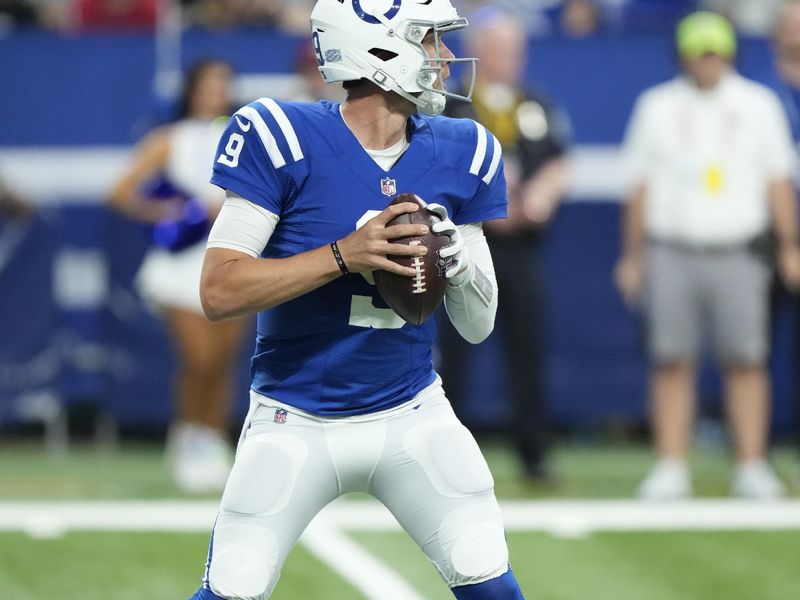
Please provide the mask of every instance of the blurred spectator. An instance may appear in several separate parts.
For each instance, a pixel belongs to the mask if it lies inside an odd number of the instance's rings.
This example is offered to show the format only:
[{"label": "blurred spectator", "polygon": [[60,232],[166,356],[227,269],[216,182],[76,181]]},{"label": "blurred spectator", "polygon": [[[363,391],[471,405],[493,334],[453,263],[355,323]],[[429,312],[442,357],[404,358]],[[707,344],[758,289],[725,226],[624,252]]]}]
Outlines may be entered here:
[{"label": "blurred spectator", "polygon": [[[769,82],[778,94],[783,103],[791,128],[795,144],[800,144],[800,0],[785,0],[782,5],[775,26],[773,38],[774,73]],[[800,385],[795,377],[796,417],[800,417]],[[796,324],[796,350],[800,361],[800,316]],[[795,171],[795,186],[800,185],[800,173]],[[800,297],[795,300],[797,307],[797,314],[800,315]],[[798,432],[800,435],[800,424],[798,424]],[[800,436],[796,441],[800,445]]]},{"label": "blurred spectator", "polygon": [[39,21],[42,26],[53,30],[62,31],[73,30],[76,28],[77,16],[77,11],[71,0],[36,0]]},{"label": "blurred spectator", "polygon": [[219,137],[224,127],[218,118],[230,112],[231,69],[225,62],[210,60],[198,63],[187,73],[177,121],[148,135],[139,145],[127,171],[116,185],[111,198],[111,205],[134,220],[154,224],[153,236],[155,244],[146,257],[137,276],[137,283],[142,295],[165,318],[177,358],[175,419],[168,440],[168,456],[173,477],[181,489],[190,493],[222,490],[227,478],[231,457],[225,438],[232,391],[232,367],[238,358],[246,321],[235,319],[219,323],[211,323],[204,316],[199,297],[199,284],[209,221],[213,221],[224,200],[224,192],[208,183]]},{"label": "blurred spectator", "polygon": [[767,36],[772,32],[777,14],[783,0],[701,0],[700,6],[720,13],[726,16],[741,34],[756,36]]},{"label": "blurred spectator", "polygon": [[277,21],[283,2],[279,0],[192,0],[188,1],[184,0],[183,4],[187,10],[187,20],[191,21],[209,28],[224,28],[242,25],[259,26],[272,25]]},{"label": "blurred spectator", "polygon": [[784,2],[775,25],[773,36],[774,74],[769,80],[769,84],[775,89],[782,101],[788,117],[795,141],[800,143],[800,0],[789,0]]},{"label": "blurred spectator", "polygon": [[[524,468],[524,474],[531,482],[548,483],[551,477],[545,462],[546,450],[547,414],[542,374],[543,294],[540,278],[539,253],[543,235],[564,194],[566,182],[565,154],[568,128],[566,117],[539,93],[524,89],[521,82],[526,59],[526,36],[518,21],[508,13],[490,5],[475,13],[471,23],[468,54],[480,58],[472,104],[450,102],[447,111],[448,116],[475,118],[494,133],[503,147],[509,193],[509,219],[485,222],[484,228],[494,259],[497,281],[502,292],[499,296],[498,323],[504,346],[505,363],[509,368],[515,442]],[[470,348],[448,324],[441,332],[442,358],[442,376],[457,412],[463,405],[463,368]]]},{"label": "blurred spectator", "polygon": [[284,3],[279,24],[286,31],[301,35],[307,35],[310,15],[316,0],[284,0]]},{"label": "blurred spectator", "polygon": [[38,21],[37,11],[30,1],[26,0],[0,0],[0,34],[15,27],[36,25]]},{"label": "blurred spectator", "polygon": [[26,202],[9,188],[5,185],[4,181],[0,178],[0,219],[9,219],[13,220],[22,219],[26,219],[33,215],[35,211],[32,206]]},{"label": "blurred spectator", "polygon": [[792,185],[793,153],[788,126],[776,96],[766,88],[743,78],[731,67],[737,40],[729,22],[717,14],[699,11],[684,19],[676,30],[676,42],[684,75],[644,92],[636,104],[627,135],[626,152],[630,164],[632,190],[625,217],[623,255],[617,267],[617,282],[631,305],[642,301],[647,323],[649,352],[653,370],[651,381],[653,431],[659,461],[639,488],[641,498],[674,499],[691,495],[692,487],[686,461],[696,399],[696,366],[705,333],[711,333],[716,357],[723,368],[727,406],[736,452],[736,469],[732,493],[748,498],[772,498],[782,495],[785,489],[765,459],[769,408],[769,381],[765,367],[768,345],[768,299],[771,274],[769,232],[771,218],[777,241],[775,255],[780,273],[789,287],[800,285],[800,252],[798,248],[795,201]]},{"label": "blurred spectator", "polygon": [[571,37],[585,37],[604,30],[626,31],[635,30],[643,31],[671,29],[679,19],[696,7],[697,0],[563,0],[560,19],[562,32]]},{"label": "blurred spectator", "polygon": [[[674,26],[678,19],[697,7],[698,0],[497,0],[494,4],[513,14],[529,35],[537,36],[548,35],[561,31],[569,36],[584,37],[601,30],[610,29],[662,30]],[[469,15],[487,3],[478,0],[462,0],[458,4],[463,8],[462,12]]]},{"label": "blurred spectator", "polygon": [[562,29],[567,35],[578,38],[588,36],[596,32],[600,25],[600,21],[601,17],[599,3],[595,0],[564,0],[561,15],[561,25]]},{"label": "blurred spectator", "polygon": [[81,30],[106,29],[154,29],[157,19],[157,0],[75,0],[75,25]]},{"label": "blurred spectator", "polygon": [[[596,31],[603,13],[601,3],[605,0],[495,0],[491,5],[503,10],[514,17],[528,36],[543,36],[555,33],[562,27],[567,34],[581,37]],[[463,0],[453,3],[459,5],[461,13],[470,16],[488,4],[483,0]]]},{"label": "blurred spectator", "polygon": [[[497,0],[491,4],[502,9],[512,15],[522,27],[526,34],[537,36],[549,34],[553,31],[562,0]],[[472,23],[472,13],[480,10],[488,3],[484,0],[459,0],[453,3],[459,8],[459,12],[469,17]]]},{"label": "blurred spectator", "polygon": [[[0,273],[3,273],[25,232],[32,222],[36,211],[34,207],[8,187],[2,179],[0,179]],[[0,347],[4,346],[0,342]]]},{"label": "blurred spectator", "polygon": [[615,14],[617,25],[621,28],[627,30],[655,30],[672,29],[678,20],[697,7],[698,0],[602,0],[608,11]]},{"label": "blurred spectator", "polygon": [[227,28],[241,26],[261,27],[270,26],[277,26],[292,32],[307,32],[310,14],[313,3],[309,0],[181,0],[185,10],[185,18],[187,22],[198,24],[208,28]]}]

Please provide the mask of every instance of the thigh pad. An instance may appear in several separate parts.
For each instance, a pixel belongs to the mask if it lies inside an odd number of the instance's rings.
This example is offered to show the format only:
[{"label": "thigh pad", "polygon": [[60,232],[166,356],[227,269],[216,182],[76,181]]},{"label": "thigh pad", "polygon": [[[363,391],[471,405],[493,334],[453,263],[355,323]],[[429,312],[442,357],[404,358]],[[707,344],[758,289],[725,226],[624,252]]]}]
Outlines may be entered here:
[{"label": "thigh pad", "polygon": [[440,416],[416,425],[406,432],[403,438],[403,449],[418,462],[437,492],[448,497],[460,497],[487,492],[493,489],[493,478],[477,444],[470,432],[453,417],[447,416]]}]

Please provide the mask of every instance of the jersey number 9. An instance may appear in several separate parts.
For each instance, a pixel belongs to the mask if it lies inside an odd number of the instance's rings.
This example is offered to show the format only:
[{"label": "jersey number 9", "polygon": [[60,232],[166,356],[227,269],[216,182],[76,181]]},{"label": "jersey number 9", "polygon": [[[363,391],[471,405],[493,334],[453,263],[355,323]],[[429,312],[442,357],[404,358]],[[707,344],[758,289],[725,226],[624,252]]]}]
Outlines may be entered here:
[{"label": "jersey number 9", "polygon": [[238,166],[240,154],[243,148],[245,141],[242,135],[235,132],[231,134],[225,149],[225,154],[221,154],[217,160],[220,163],[234,168]]}]

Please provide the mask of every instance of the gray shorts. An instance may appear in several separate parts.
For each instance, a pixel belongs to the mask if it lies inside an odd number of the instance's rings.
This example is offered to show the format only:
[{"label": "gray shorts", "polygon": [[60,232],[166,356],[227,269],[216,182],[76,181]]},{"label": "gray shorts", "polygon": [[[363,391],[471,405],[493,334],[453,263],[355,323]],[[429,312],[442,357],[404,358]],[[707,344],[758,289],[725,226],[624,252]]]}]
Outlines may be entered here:
[{"label": "gray shorts", "polygon": [[771,273],[766,265],[745,248],[734,248],[722,250],[701,250],[652,242],[647,249],[645,308],[647,322],[649,351],[652,360],[658,363],[697,359],[707,340],[711,341],[717,359],[724,364],[754,365],[766,361],[768,349],[768,298]]}]

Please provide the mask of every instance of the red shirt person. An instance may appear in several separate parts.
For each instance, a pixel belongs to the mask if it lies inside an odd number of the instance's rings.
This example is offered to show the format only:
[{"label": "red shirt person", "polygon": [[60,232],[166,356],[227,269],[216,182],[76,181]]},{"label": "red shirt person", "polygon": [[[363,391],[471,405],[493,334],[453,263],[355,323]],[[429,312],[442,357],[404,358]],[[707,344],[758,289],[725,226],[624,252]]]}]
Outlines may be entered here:
[{"label": "red shirt person", "polygon": [[157,11],[156,0],[76,0],[76,10],[80,28],[85,29],[153,29],[157,19]]}]

